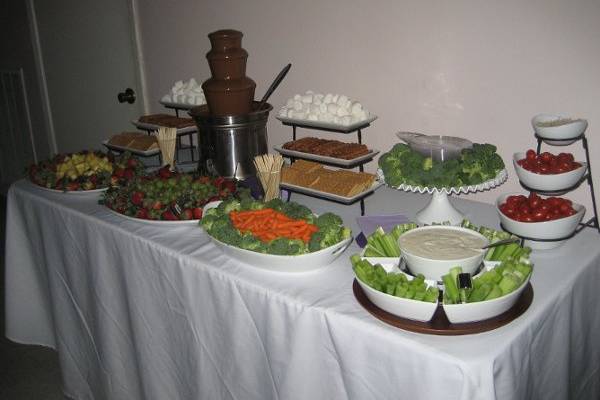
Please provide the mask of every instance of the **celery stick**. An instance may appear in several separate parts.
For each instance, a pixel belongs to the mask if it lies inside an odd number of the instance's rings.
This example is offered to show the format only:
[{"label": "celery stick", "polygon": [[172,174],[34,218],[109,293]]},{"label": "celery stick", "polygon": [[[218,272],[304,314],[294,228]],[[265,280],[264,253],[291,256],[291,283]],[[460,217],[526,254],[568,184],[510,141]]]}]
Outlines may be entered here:
[{"label": "celery stick", "polygon": [[456,280],[450,273],[443,276],[442,280],[444,284],[444,292],[450,304],[456,304],[459,300],[459,294],[458,289],[456,284]]},{"label": "celery stick", "polygon": [[388,281],[385,288],[385,293],[392,295],[394,294],[395,290],[395,284],[392,282],[390,282]]},{"label": "celery stick", "polygon": [[374,247],[369,244],[368,244],[365,249],[364,254],[365,257],[385,257],[386,255],[375,247]]},{"label": "celery stick", "polygon": [[478,302],[484,300],[487,295],[491,292],[493,286],[491,284],[487,283],[483,283],[482,285],[472,291],[469,297],[469,302]]},{"label": "celery stick", "polygon": [[413,298],[415,300],[423,301],[425,297],[425,291],[418,291],[420,292],[416,292]]},{"label": "celery stick", "polygon": [[500,297],[504,294],[498,285],[494,285],[492,289],[489,293],[485,298],[485,300],[489,300]]},{"label": "celery stick", "polygon": [[439,296],[439,291],[437,288],[433,287],[429,287],[426,292],[424,299],[424,301],[431,302],[436,302]]},{"label": "celery stick", "polygon": [[400,283],[398,283],[395,288],[394,295],[398,297],[405,297],[406,295],[407,289],[408,288]]},{"label": "celery stick", "polygon": [[508,275],[504,275],[502,279],[498,285],[504,294],[507,294],[515,290],[520,284],[521,283],[517,277],[513,274],[506,274]]}]

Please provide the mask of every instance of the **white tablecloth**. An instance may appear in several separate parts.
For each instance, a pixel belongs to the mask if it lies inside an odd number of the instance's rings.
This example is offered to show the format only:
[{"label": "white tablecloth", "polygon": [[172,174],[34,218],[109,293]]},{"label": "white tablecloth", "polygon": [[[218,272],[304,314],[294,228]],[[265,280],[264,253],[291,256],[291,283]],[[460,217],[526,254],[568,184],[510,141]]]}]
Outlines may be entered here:
[{"label": "white tablecloth", "polygon": [[[6,336],[16,341],[50,346],[58,350],[66,394],[77,399],[261,399],[588,399],[600,397],[600,314],[597,309],[600,300],[600,235],[588,228],[561,248],[534,254],[533,302],[527,313],[503,328],[475,335],[447,337],[411,333],[389,326],[371,316],[355,300],[352,291],[353,274],[348,258],[357,248],[353,246],[334,263],[322,271],[298,275],[272,274],[225,258],[198,226],[160,227],[124,219],[97,204],[96,196],[49,193],[22,180],[11,187],[8,200],[6,255]],[[367,200],[367,213],[403,213],[412,217],[429,197],[382,188]],[[455,198],[454,203],[476,223],[495,226],[498,221],[492,206]],[[348,207],[293,195],[318,212],[331,208],[356,230],[357,204]]]}]

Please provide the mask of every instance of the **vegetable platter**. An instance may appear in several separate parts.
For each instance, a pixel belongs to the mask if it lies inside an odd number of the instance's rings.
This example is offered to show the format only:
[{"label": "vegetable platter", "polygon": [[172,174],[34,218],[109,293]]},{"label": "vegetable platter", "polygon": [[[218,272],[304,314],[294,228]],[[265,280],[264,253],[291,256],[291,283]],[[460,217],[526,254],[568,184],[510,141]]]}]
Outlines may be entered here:
[{"label": "vegetable platter", "polygon": [[243,263],[274,272],[292,273],[305,272],[320,269],[329,265],[348,247],[352,239],[350,230],[343,226],[342,218],[332,213],[325,213],[318,216],[306,207],[294,202],[285,203],[279,199],[274,199],[266,203],[248,198],[225,200],[215,207],[207,207],[201,224],[215,244],[227,255]]}]

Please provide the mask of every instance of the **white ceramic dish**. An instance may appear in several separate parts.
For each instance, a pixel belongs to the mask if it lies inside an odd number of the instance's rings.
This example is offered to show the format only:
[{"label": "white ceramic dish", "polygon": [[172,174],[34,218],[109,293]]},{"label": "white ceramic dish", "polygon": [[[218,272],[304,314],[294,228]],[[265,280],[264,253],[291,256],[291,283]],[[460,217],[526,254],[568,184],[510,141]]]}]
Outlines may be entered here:
[{"label": "white ceramic dish", "polygon": [[[140,121],[135,120],[130,122],[139,129],[144,130],[157,131],[160,127],[160,125],[140,122]],[[189,133],[197,132],[197,126],[193,125],[194,126],[190,126],[182,128],[178,128],[176,132],[177,135],[181,135]]]},{"label": "white ceramic dish", "polygon": [[[567,119],[570,117],[562,115],[541,113],[533,117],[531,122],[534,130],[546,143],[557,146],[564,146],[572,143],[577,139],[569,140],[564,139],[569,139],[576,138],[585,132],[589,123],[584,119],[572,119],[572,122],[567,123],[556,126],[540,126],[540,123],[545,123]],[[553,139],[561,139],[559,140],[551,140]]]},{"label": "white ceramic dish", "polygon": [[[450,323],[463,323],[479,321],[495,317],[510,309],[516,302],[525,288],[526,288],[532,274],[524,281],[522,285],[514,291],[504,296],[495,299],[478,302],[462,304],[443,304],[443,308]],[[486,265],[486,271],[494,267]]]},{"label": "white ceramic dish", "polygon": [[[414,254],[404,248],[400,245],[402,257],[406,263],[408,268],[412,274],[416,275],[420,273],[424,275],[426,279],[441,281],[443,276],[453,267],[457,266],[461,266],[464,272],[473,274],[480,267],[486,252],[482,250],[479,254],[467,258],[446,260],[442,259],[425,258]],[[454,226],[427,226],[414,229],[407,232],[400,236],[401,237],[425,231],[429,231],[434,234],[436,231],[449,230],[461,232],[480,238],[486,243],[490,242],[485,237],[477,232],[470,229]]]},{"label": "white ceramic dish", "polygon": [[48,188],[38,185],[35,183],[28,180],[33,186],[42,190],[50,192],[63,194],[74,195],[90,195],[99,194],[106,191],[108,187],[90,190],[80,190],[74,191],[64,190],[60,190]]},{"label": "white ceramic dish", "polygon": [[[496,202],[496,209],[503,227],[510,232],[518,236],[534,239],[550,240],[563,238],[567,237],[573,233],[582,219],[586,211],[584,206],[577,203],[573,203],[573,207],[576,212],[574,215],[559,219],[540,222],[522,222],[509,218],[500,211],[499,206],[505,202],[508,196],[515,195],[519,193],[508,193],[500,196]],[[551,248],[551,244],[544,247]]]},{"label": "white ceramic dish", "polygon": [[320,197],[325,199],[332,200],[345,204],[350,204],[370,194],[383,185],[383,181],[376,180],[371,187],[364,191],[353,196],[349,197],[342,196],[309,188],[305,187],[282,182],[280,184],[280,189],[288,189],[292,191],[304,194]]},{"label": "white ceramic dish", "polygon": [[[374,289],[369,286],[356,277],[357,282],[358,282],[368,299],[378,307],[394,315],[404,318],[425,322],[430,321],[434,314],[438,305],[437,301],[434,303],[396,297]],[[430,286],[435,286],[435,282],[426,280],[425,282]]]},{"label": "white ceramic dish", "polygon": [[360,128],[366,127],[378,117],[374,114],[370,114],[366,119],[349,125],[345,125],[308,120],[303,120],[284,117],[278,116],[276,118],[285,124],[290,124],[295,125],[312,127],[321,129],[337,131],[344,133],[348,133],[353,132]]},{"label": "white ceramic dish", "polygon": [[210,239],[228,256],[242,263],[247,264],[255,268],[266,270],[271,272],[288,273],[299,273],[317,270],[328,266],[344,252],[353,240],[352,237],[327,248],[315,252],[292,256],[265,254],[243,249],[223,243],[209,235]]},{"label": "white ceramic dish", "polygon": [[529,188],[538,190],[559,192],[572,187],[578,183],[583,177],[587,169],[587,162],[578,162],[582,165],[577,169],[559,174],[538,174],[527,170],[517,163],[518,161],[525,158],[525,153],[520,152],[513,155],[513,164],[517,175],[520,181]]},{"label": "white ceramic dish", "polygon": [[109,149],[122,152],[127,151],[135,155],[144,156],[144,157],[156,155],[160,153],[160,149],[156,149],[148,150],[144,151],[116,145],[112,144],[109,143],[108,140],[103,140],[102,144]]},{"label": "white ceramic dish", "polygon": [[163,220],[153,220],[137,218],[125,215],[118,212],[107,207],[106,207],[110,212],[124,219],[135,221],[140,223],[158,226],[177,226],[198,225],[201,220],[197,219],[189,220],[179,220],[175,221]]},{"label": "white ceramic dish", "polygon": [[285,149],[281,146],[274,146],[274,150],[285,156],[302,159],[310,160],[328,164],[340,166],[345,167],[351,166],[373,158],[379,153],[379,150],[372,149],[366,154],[349,160],[319,155],[297,151]]},{"label": "white ceramic dish", "polygon": [[380,264],[388,272],[399,272],[400,270],[399,266],[401,258],[399,257],[365,257],[364,255],[365,249],[363,248],[359,256],[373,265]]},{"label": "white ceramic dish", "polygon": [[[248,264],[256,268],[267,270],[272,272],[291,273],[296,273],[307,272],[323,268],[330,264],[344,252],[354,239],[351,237],[333,246],[315,252],[294,256],[288,256],[265,254],[243,249],[223,243],[208,235],[211,240],[227,255],[243,263]],[[203,209],[203,215],[211,208],[216,208],[222,201],[213,201],[205,205]]]}]

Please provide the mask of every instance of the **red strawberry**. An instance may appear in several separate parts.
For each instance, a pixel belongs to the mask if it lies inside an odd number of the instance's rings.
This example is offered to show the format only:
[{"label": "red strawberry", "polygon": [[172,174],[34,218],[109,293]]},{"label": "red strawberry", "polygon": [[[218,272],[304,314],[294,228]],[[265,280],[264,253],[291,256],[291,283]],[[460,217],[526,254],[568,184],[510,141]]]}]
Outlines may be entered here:
[{"label": "red strawberry", "polygon": [[204,184],[210,183],[210,177],[206,176],[202,176],[196,179],[197,182]]},{"label": "red strawberry", "polygon": [[142,208],[137,211],[136,216],[138,218],[144,219],[148,219],[148,212],[147,210]]},{"label": "red strawberry", "polygon": [[118,168],[114,170],[113,176],[114,176],[118,178],[122,178],[124,176],[125,172],[126,171],[122,168]]},{"label": "red strawberry", "polygon": [[141,205],[143,202],[144,196],[145,196],[143,192],[138,191],[134,191],[131,196],[131,202],[135,205]]},{"label": "red strawberry", "polygon": [[173,221],[178,220],[178,219],[172,211],[168,210],[165,210],[161,215],[161,217],[165,220]]},{"label": "red strawberry", "polygon": [[192,210],[188,208],[189,209],[184,209],[180,216],[181,219],[184,220],[190,220],[194,218],[194,215]]},{"label": "red strawberry", "polygon": [[67,184],[66,189],[66,190],[71,191],[75,191],[79,189],[80,185],[78,182],[71,182]]},{"label": "red strawberry", "polygon": [[130,168],[126,168],[124,172],[124,177],[128,180],[130,180],[134,178],[135,174],[134,170]]},{"label": "red strawberry", "polygon": [[220,176],[220,177],[215,178],[213,182],[213,185],[220,189],[221,187],[221,186],[225,180],[225,178]]},{"label": "red strawberry", "polygon": [[200,219],[202,218],[203,210],[201,207],[195,207],[193,210],[193,218],[196,219]]},{"label": "red strawberry", "polygon": [[159,169],[158,174],[161,178],[165,178],[166,179],[171,177],[171,173],[169,169],[169,166],[162,167],[164,168]]},{"label": "red strawberry", "polygon": [[138,160],[137,159],[132,157],[127,160],[127,167],[131,168],[135,168],[138,164]]},{"label": "red strawberry", "polygon": [[163,206],[161,202],[159,201],[157,201],[153,203],[151,208],[155,210],[160,210]]}]

